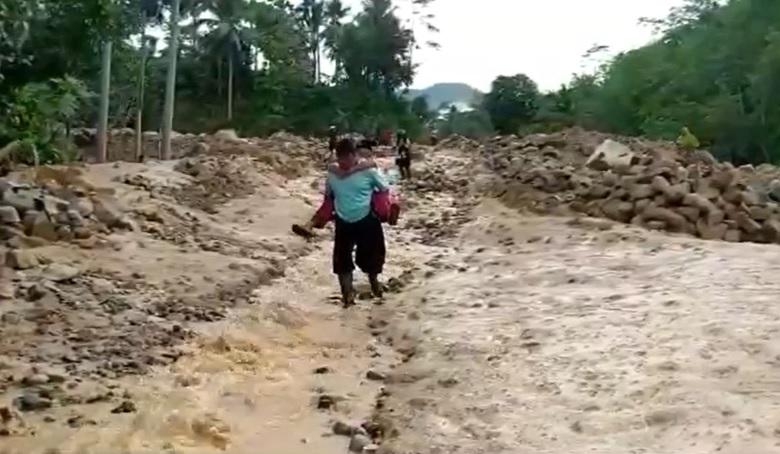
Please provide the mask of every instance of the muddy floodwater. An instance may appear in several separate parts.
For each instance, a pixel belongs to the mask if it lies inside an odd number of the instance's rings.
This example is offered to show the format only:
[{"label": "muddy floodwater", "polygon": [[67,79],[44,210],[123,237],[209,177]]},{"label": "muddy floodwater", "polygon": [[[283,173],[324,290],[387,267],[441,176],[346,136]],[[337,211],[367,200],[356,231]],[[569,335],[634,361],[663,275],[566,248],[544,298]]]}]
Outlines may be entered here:
[{"label": "muddy floodwater", "polygon": [[[364,294],[355,308],[341,309],[330,269],[330,231],[311,244],[289,234],[289,226],[310,216],[319,201],[320,174],[311,172],[291,177],[272,175],[248,181],[257,188],[202,213],[186,203],[121,185],[116,191],[144,220],[138,229],[107,235],[105,247],[45,246],[48,263],[3,277],[17,299],[4,299],[2,311],[5,342],[0,358],[2,435],[0,453],[199,452],[287,454],[366,452],[445,454],[632,453],[780,453],[780,249],[773,245],[698,240],[590,218],[538,216],[512,210],[490,196],[399,182],[405,206],[400,226],[387,228],[389,259],[385,275],[389,291],[381,301]],[[442,150],[419,161],[415,170],[446,169],[457,188],[477,180],[469,154]],[[107,185],[113,174],[134,173],[168,187],[182,178],[169,164],[151,163],[103,167],[92,176]],[[206,306],[179,318],[174,309],[200,301]],[[229,307],[204,302],[235,300]],[[368,286],[361,275],[358,288],[365,294]],[[175,345],[177,357],[166,361]]]}]

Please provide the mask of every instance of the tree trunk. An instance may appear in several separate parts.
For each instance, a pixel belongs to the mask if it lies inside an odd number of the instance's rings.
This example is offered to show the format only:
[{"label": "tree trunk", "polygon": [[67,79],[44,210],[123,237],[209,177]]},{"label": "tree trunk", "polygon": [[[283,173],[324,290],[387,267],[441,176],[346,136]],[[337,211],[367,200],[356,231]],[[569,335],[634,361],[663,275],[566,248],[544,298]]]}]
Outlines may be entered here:
[{"label": "tree trunk", "polygon": [[107,158],[108,134],[109,101],[110,91],[111,70],[112,48],[112,41],[107,41],[103,45],[102,54],[101,87],[99,121],[97,130],[98,142],[98,154],[97,158],[98,162],[106,162]]},{"label": "tree trunk", "polygon": [[227,101],[227,117],[229,121],[232,120],[233,112],[233,96],[234,68],[234,64],[233,60],[232,55],[228,55],[228,74]]},{"label": "tree trunk", "polygon": [[321,49],[319,43],[316,46],[316,81],[317,83],[321,82],[322,78],[321,73]]},{"label": "tree trunk", "polygon": [[180,9],[180,4],[181,0],[173,0],[172,5],[172,11],[170,21],[170,40],[168,52],[169,56],[168,68],[162,129],[161,158],[167,160],[172,158],[171,147],[171,141],[175,102],[176,76],[180,26],[179,27]]},{"label": "tree trunk", "polygon": [[223,92],[224,86],[222,85],[223,81],[223,76],[222,61],[221,59],[217,61],[217,93],[220,98],[223,94]]},{"label": "tree trunk", "polygon": [[137,103],[136,110],[136,120],[135,131],[136,135],[135,154],[135,161],[140,163],[143,159],[143,128],[142,124],[143,116],[145,89],[145,81],[147,54],[147,49],[146,36],[142,36],[141,53],[141,63],[138,78]]}]

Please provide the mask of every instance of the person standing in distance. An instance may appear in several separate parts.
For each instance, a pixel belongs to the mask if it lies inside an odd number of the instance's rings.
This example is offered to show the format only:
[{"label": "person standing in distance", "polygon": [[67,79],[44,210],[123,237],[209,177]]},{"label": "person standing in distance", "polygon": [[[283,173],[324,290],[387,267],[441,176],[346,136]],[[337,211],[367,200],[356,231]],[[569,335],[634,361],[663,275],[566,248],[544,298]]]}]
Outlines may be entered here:
[{"label": "person standing in distance", "polygon": [[335,125],[330,125],[328,129],[328,150],[329,152],[327,161],[330,162],[334,160],[335,151],[338,141],[338,134],[337,129]]},{"label": "person standing in distance", "polygon": [[406,134],[405,130],[402,129],[398,131],[396,139],[396,148],[397,152],[396,165],[398,166],[401,177],[405,179],[411,179],[411,149],[410,151],[411,144]]}]

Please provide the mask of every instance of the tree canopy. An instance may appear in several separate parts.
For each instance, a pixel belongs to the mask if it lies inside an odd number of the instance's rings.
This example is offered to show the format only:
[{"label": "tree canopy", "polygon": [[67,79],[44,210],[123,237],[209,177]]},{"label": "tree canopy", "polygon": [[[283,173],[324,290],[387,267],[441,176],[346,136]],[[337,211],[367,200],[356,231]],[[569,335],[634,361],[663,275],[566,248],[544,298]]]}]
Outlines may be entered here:
[{"label": "tree canopy", "polygon": [[[408,100],[404,94],[415,76],[414,49],[421,44],[408,24],[417,22],[435,31],[426,8],[431,0],[364,0],[360,8],[352,12],[339,0],[183,0],[97,0],[86,2],[31,0],[23,2],[0,2],[0,147],[10,143],[35,149],[47,159],[63,155],[57,140],[74,125],[135,126],[139,128],[202,132],[231,126],[243,134],[262,135],[281,129],[304,134],[322,134],[330,124],[368,134],[387,127],[402,127],[417,137],[428,125],[442,134],[456,133],[477,137],[577,125],[627,135],[642,135],[673,140],[688,148],[698,145],[712,150],[717,157],[739,163],[780,162],[780,3],[766,0],[688,0],[664,18],[643,21],[659,31],[657,40],[612,58],[592,74],[579,74],[558,90],[540,94],[535,83],[523,74],[498,76],[487,94],[466,112],[453,109],[438,118],[424,99]],[[409,2],[416,15],[411,22],[399,19],[396,8],[401,1]],[[179,5],[177,20],[171,20],[173,4]]]},{"label": "tree canopy", "polygon": [[[532,93],[533,86],[525,75],[499,76],[479,109],[483,114],[453,112],[443,126],[460,125],[457,132],[483,136],[492,132],[483,118],[487,114],[498,132],[516,133],[533,130],[545,130],[574,125],[625,135],[646,136],[678,141],[683,147],[700,146],[709,148],[718,158],[741,163],[780,162],[780,2],[761,0],[687,0],[681,7],[673,9],[665,19],[644,19],[645,24],[656,27],[659,38],[645,46],[620,54],[604,64],[595,73],[575,75],[569,83],[555,91],[537,95],[535,101],[538,109],[532,119],[527,115],[533,109],[528,97],[519,96],[521,79],[526,86],[525,93]],[[596,46],[590,53],[604,50],[603,46]]]},{"label": "tree canopy", "polygon": [[430,0],[364,0],[359,10],[351,11],[338,0],[304,0],[294,3],[284,0],[96,0],[88,2],[34,1],[0,3],[0,145],[27,140],[50,160],[57,159],[58,141],[71,126],[141,127],[147,131],[169,127],[180,132],[199,132],[231,127],[244,134],[262,135],[281,129],[303,134],[321,134],[334,122],[343,129],[372,134],[381,128],[402,127],[414,135],[420,133],[427,118],[402,95],[413,81],[415,66],[411,53],[418,45],[411,27],[397,15],[398,2],[408,1],[426,25],[432,17],[425,11]]},{"label": "tree canopy", "polygon": [[661,31],[659,39],[643,47],[618,55],[594,76],[577,78],[558,94],[572,100],[564,114],[571,115],[573,121],[595,128],[630,135],[646,135],[674,140],[685,127],[705,146],[711,147],[718,157],[743,162],[777,161],[780,157],[780,107],[775,98],[780,96],[780,27],[780,3],[760,0],[688,0],[683,6],[675,9],[666,19],[649,21]]}]

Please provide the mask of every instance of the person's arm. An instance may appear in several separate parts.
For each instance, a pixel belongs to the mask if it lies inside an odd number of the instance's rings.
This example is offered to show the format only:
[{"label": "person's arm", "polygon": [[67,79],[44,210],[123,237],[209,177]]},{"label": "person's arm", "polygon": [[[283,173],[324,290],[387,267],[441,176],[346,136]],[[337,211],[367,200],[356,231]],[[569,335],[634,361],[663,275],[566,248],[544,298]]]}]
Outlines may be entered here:
[{"label": "person's arm", "polygon": [[388,191],[390,188],[388,183],[385,177],[382,172],[375,168],[369,170],[372,178],[372,183],[375,189],[379,191]]},{"label": "person's arm", "polygon": [[331,185],[329,180],[326,176],[325,189],[325,196],[328,197],[332,197],[333,195],[333,193]]}]

